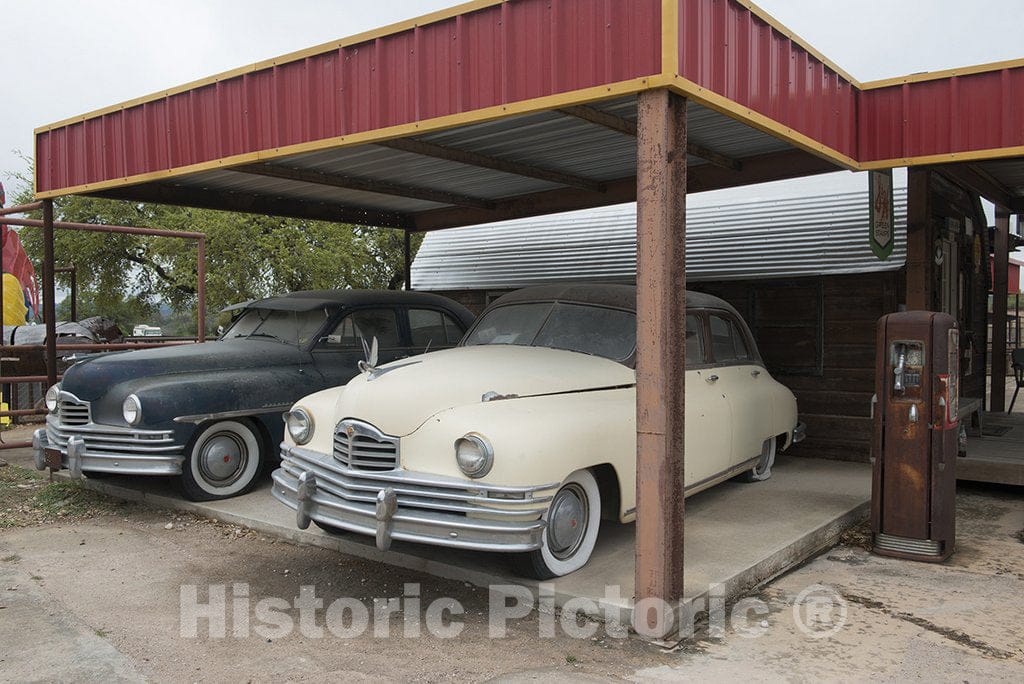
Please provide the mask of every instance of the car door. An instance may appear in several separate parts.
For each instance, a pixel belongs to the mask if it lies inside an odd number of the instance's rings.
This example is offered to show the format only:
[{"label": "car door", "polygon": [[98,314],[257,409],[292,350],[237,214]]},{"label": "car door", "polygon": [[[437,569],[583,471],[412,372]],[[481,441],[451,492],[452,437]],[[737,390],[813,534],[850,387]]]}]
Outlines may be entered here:
[{"label": "car door", "polygon": [[764,368],[757,360],[752,341],[746,334],[744,328],[730,311],[711,311],[708,315],[712,352],[719,378],[717,385],[730,404],[733,420],[732,465],[737,465],[760,455],[763,441],[772,434],[773,410],[770,398],[770,378]]},{"label": "car door", "polygon": [[719,371],[709,363],[707,349],[706,316],[699,312],[687,314],[686,323],[686,363],[687,367],[685,409],[686,421],[686,450],[684,483],[687,489],[697,487],[710,478],[730,467],[732,455],[732,409],[714,377]]},{"label": "car door", "polygon": [[329,387],[344,384],[358,373],[358,362],[365,359],[363,339],[369,346],[376,337],[378,345],[378,366],[408,355],[408,349],[403,343],[399,325],[399,310],[392,307],[363,307],[348,310],[327,335],[321,338],[313,350],[314,364]]}]

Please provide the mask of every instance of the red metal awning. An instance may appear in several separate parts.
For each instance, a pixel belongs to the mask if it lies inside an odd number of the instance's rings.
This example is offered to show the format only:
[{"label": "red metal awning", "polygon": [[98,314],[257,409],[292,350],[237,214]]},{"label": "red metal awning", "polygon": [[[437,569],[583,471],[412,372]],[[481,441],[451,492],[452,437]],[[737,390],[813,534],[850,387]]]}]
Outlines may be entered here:
[{"label": "red metal awning", "polygon": [[870,83],[858,82],[756,6],[742,0],[478,0],[442,12],[239,69],[41,128],[36,131],[36,191],[39,198],[78,193],[425,230],[626,201],[634,198],[636,94],[665,87],[689,98],[690,190],[700,190],[835,170],[971,162],[1014,203],[1024,192],[1024,60]]}]

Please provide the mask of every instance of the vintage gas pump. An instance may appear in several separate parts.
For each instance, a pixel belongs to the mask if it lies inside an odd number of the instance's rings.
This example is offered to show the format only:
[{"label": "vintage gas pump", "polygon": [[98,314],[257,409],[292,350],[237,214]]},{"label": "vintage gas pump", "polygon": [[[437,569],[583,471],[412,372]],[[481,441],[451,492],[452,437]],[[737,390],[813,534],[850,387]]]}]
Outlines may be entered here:
[{"label": "vintage gas pump", "polygon": [[956,458],[958,453],[959,331],[955,319],[944,313],[912,311],[886,315],[879,320],[877,330],[876,389],[877,405],[874,409],[872,512],[873,551],[878,554],[917,560],[940,561],[947,559],[954,551],[955,529]]}]

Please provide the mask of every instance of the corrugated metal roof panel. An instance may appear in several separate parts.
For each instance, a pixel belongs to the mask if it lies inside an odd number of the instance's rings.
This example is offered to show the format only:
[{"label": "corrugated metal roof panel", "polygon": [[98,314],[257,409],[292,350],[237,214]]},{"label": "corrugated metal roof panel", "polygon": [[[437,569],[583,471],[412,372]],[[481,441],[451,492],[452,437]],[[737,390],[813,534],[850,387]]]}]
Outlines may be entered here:
[{"label": "corrugated metal roof panel", "polygon": [[[687,279],[693,281],[776,278],[894,270],[903,266],[906,256],[906,189],[895,190],[896,235],[893,256],[882,262],[872,254],[868,242],[868,197],[866,192],[732,204],[725,206],[694,206],[692,201],[687,215]],[[440,291],[466,289],[504,289],[540,283],[586,280],[634,281],[636,265],[636,206],[632,204],[551,216],[439,231],[427,235],[412,266],[413,289]]]}]

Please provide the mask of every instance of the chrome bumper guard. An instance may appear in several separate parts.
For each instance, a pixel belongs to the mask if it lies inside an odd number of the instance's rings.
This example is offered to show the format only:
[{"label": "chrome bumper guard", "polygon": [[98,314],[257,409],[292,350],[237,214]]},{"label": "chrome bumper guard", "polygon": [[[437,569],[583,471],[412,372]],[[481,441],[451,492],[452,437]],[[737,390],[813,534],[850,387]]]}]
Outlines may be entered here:
[{"label": "chrome bumper guard", "polygon": [[311,521],[374,537],[378,548],[385,551],[396,540],[483,551],[523,552],[539,549],[546,524],[541,518],[559,483],[530,487],[490,486],[484,483],[400,470],[384,472],[363,471],[347,468],[328,455],[297,447],[282,447],[282,466],[273,472],[272,494],[277,500],[295,510],[297,527],[307,529]]},{"label": "chrome bumper guard", "polygon": [[802,422],[798,422],[797,426],[793,429],[792,435],[791,444],[796,444],[804,440],[806,436],[806,425]]},{"label": "chrome bumper guard", "polygon": [[33,443],[35,464],[38,469],[45,469],[44,448],[55,448],[61,452],[62,467],[68,469],[71,476],[77,478],[90,471],[132,475],[180,475],[183,461],[183,445],[174,442],[172,431],[145,430],[92,423],[72,426],[61,424],[54,415],[46,417],[46,429],[34,432]]}]

